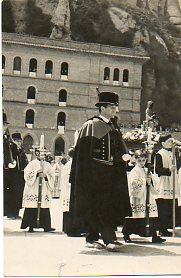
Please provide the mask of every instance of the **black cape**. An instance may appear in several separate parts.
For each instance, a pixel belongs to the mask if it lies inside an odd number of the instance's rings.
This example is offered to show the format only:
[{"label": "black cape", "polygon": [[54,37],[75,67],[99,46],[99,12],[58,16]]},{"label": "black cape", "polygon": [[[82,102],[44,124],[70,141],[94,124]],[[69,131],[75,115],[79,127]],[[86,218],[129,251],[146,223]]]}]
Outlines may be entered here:
[{"label": "black cape", "polygon": [[[84,230],[89,226],[89,220],[100,226],[102,224],[107,225],[118,226],[122,224],[125,216],[131,216],[131,209],[129,199],[127,180],[126,167],[125,163],[122,159],[122,155],[126,152],[124,143],[120,132],[106,123],[100,117],[94,117],[86,122],[81,128],[75,149],[70,176],[71,189],[70,206],[70,211],[73,217],[74,224],[77,227],[84,227]],[[114,150],[114,165],[107,165],[98,160],[95,160],[93,155],[95,146],[97,145],[102,138],[105,138],[109,135],[111,139],[111,143]]]}]

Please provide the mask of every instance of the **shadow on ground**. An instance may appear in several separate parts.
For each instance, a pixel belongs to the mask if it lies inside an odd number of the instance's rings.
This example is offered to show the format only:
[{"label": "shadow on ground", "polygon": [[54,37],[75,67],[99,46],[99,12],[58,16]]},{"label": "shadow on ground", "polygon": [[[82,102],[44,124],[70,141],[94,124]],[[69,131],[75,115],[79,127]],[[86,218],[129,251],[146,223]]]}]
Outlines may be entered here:
[{"label": "shadow on ground", "polygon": [[123,255],[130,256],[128,255],[133,256],[181,256],[181,254],[177,254],[177,253],[165,250],[160,248],[144,246],[140,246],[132,244],[128,244],[128,245],[125,244],[121,249],[119,252],[109,252],[106,250],[105,249],[101,250],[93,249],[89,250],[87,249],[80,252],[80,254],[94,255],[98,255],[113,256],[113,255],[118,256],[125,256]]},{"label": "shadow on ground", "polygon": [[151,241],[149,242],[145,241],[133,240],[132,242],[133,244],[146,245],[159,246],[163,245],[164,246],[181,246],[181,243],[175,242],[169,242],[169,239],[167,239],[167,241],[163,243],[159,244],[161,243],[152,243]]},{"label": "shadow on ground", "polygon": [[59,231],[52,232],[36,231],[31,233],[27,231],[21,231],[23,230],[15,231],[10,230],[12,229],[7,229],[7,227],[4,231],[4,236],[30,236],[37,237],[48,236],[52,235],[50,236],[57,235],[66,235],[62,232],[57,232]]}]

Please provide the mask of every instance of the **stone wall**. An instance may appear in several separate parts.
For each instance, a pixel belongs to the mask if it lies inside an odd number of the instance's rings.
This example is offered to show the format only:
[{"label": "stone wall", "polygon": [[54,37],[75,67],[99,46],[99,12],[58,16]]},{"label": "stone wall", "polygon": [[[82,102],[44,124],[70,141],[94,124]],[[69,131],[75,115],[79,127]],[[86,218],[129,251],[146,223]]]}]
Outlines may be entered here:
[{"label": "stone wall", "polygon": [[[29,38],[29,44],[23,42],[27,41],[27,37],[21,36],[22,40],[13,44],[15,36],[9,34],[8,39],[4,37],[2,50],[3,54],[6,58],[6,63],[3,75],[3,84],[4,88],[3,101],[3,107],[7,115],[10,126],[11,133],[17,130],[21,132],[23,137],[30,134],[34,141],[35,145],[38,141],[41,134],[45,133],[45,143],[47,147],[53,154],[55,142],[58,137],[62,137],[65,142],[65,153],[74,142],[74,132],[90,117],[96,114],[95,103],[97,99],[96,89],[98,86],[100,91],[113,91],[119,94],[120,101],[119,110],[120,108],[119,117],[123,123],[139,124],[140,120],[140,103],[141,87],[142,65],[148,58],[144,57],[143,54],[136,55],[134,50],[124,49],[114,47],[111,54],[106,51],[106,46],[102,46],[103,52],[93,52],[92,49],[100,48],[100,46],[95,44],[87,45],[87,51],[81,52],[81,43],[74,43],[79,51],[75,51],[71,44],[67,44],[67,48],[53,48],[54,41],[49,40],[50,47],[44,47],[45,44],[34,44],[34,39]],[[65,133],[60,135],[57,129],[57,116],[59,112],[64,112],[66,116],[65,129]],[[35,118],[33,128],[27,128],[25,125],[26,112],[31,108],[34,112]],[[33,58],[37,59],[37,73],[35,77],[29,76],[29,61]],[[27,98],[27,91],[30,86],[34,86],[36,90],[35,99],[35,104],[29,104]],[[68,62],[68,75],[67,80],[62,80],[60,76],[61,62]],[[51,78],[45,77],[45,62],[50,59],[53,63],[53,70]],[[65,106],[59,106],[59,92],[62,88],[67,91],[67,101]],[[13,60],[16,56],[21,57],[21,71],[18,73],[13,71]],[[119,68],[120,72],[120,81],[118,85],[113,84],[113,72],[115,68]],[[124,69],[129,69],[129,81],[126,85],[122,83],[122,74]],[[105,66],[110,68],[110,79],[109,83],[105,83],[103,79]],[[125,55],[126,51],[130,55]]]}]

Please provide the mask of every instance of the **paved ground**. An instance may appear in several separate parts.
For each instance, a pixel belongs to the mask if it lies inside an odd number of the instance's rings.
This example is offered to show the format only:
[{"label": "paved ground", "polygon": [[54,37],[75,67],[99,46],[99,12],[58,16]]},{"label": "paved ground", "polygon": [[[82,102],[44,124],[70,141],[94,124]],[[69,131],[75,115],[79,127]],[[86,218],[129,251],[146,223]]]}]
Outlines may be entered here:
[{"label": "paved ground", "polygon": [[[4,275],[7,277],[17,276],[15,277],[28,276],[32,277],[43,276],[82,276],[105,275],[113,275],[158,274],[181,274],[181,229],[176,229],[176,237],[167,238],[167,242],[162,244],[152,244],[150,238],[140,238],[137,236],[131,236],[136,241],[130,244],[126,244],[122,247],[122,251],[118,253],[112,253],[105,250],[94,250],[85,248],[85,241],[83,237],[76,238],[68,237],[61,232],[60,222],[59,201],[54,199],[51,212],[52,218],[52,226],[56,228],[56,232],[52,233],[45,233],[40,230],[34,233],[19,230],[21,220],[12,220],[4,219]],[[117,234],[120,241],[123,242],[121,233],[119,230]]]}]

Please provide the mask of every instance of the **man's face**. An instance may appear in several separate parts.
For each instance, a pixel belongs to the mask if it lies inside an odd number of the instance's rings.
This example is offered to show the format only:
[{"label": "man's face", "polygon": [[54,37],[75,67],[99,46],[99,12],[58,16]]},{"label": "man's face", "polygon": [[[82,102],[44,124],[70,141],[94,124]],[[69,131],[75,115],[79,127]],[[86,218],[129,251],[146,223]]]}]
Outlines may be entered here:
[{"label": "man's face", "polygon": [[103,115],[108,118],[111,118],[115,116],[117,111],[117,106],[114,104],[109,104],[105,107],[101,107],[103,108],[101,110]]},{"label": "man's face", "polygon": [[36,149],[35,153],[38,159],[41,160],[45,160],[45,152],[41,152],[37,150]]},{"label": "man's face", "polygon": [[164,142],[162,142],[162,146],[166,149],[169,149],[173,147],[173,138],[169,138]]},{"label": "man's face", "polygon": [[16,147],[20,149],[21,147],[22,149],[22,140],[16,139],[15,138],[14,143],[18,146]]},{"label": "man's face", "polygon": [[147,158],[146,160],[146,157],[138,157],[140,158],[136,158],[136,163],[139,167],[143,168],[145,166]]}]

